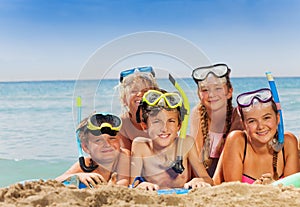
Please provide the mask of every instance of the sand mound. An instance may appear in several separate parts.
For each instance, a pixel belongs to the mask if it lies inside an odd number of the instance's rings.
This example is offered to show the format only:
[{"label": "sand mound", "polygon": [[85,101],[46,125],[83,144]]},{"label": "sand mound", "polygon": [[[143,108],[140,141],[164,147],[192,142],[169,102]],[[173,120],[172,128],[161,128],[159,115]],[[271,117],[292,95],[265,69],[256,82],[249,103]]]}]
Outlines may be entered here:
[{"label": "sand mound", "polygon": [[183,195],[159,195],[155,192],[149,192],[137,189],[130,189],[123,187],[103,185],[96,189],[77,189],[71,186],[67,187],[53,180],[41,181],[26,182],[24,185],[20,184],[15,184],[8,187],[0,189],[0,206],[10,207],[11,206],[21,206],[19,207],[32,206],[38,207],[47,206],[56,206],[60,207],[75,206],[88,206],[92,207],[99,206],[152,206],[150,207],[159,206],[253,206],[300,206],[300,189],[289,187],[278,187],[258,185],[251,185],[235,182],[229,183],[225,183],[221,185],[212,187],[205,187],[200,189],[192,190],[187,194]]}]

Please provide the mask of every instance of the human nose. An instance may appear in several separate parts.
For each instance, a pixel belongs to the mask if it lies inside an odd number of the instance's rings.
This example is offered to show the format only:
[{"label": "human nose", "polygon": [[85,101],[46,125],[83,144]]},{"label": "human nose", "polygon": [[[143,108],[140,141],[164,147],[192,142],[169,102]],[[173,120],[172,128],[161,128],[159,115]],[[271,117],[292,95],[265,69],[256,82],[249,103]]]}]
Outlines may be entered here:
[{"label": "human nose", "polygon": [[105,138],[103,141],[102,146],[105,147],[110,147],[111,145],[111,144],[108,138]]},{"label": "human nose", "polygon": [[263,121],[262,120],[258,120],[257,123],[257,127],[258,129],[262,129],[263,127]]},{"label": "human nose", "polygon": [[213,97],[215,95],[214,90],[210,89],[208,91],[208,95],[209,97]]},{"label": "human nose", "polygon": [[165,122],[161,122],[160,132],[161,131],[162,132],[166,132],[168,128],[167,123]]}]

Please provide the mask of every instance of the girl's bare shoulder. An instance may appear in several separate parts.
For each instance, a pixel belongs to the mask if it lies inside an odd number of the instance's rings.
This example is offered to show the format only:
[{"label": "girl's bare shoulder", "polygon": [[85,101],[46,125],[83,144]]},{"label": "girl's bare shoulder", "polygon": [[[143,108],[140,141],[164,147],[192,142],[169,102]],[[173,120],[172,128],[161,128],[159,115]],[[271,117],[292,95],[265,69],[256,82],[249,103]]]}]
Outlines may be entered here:
[{"label": "girl's bare shoulder", "polygon": [[246,137],[246,133],[244,131],[240,130],[233,130],[235,131],[231,131],[226,138],[226,140],[225,145],[236,146],[243,146],[245,143]]},{"label": "girl's bare shoulder", "polygon": [[284,136],[284,142],[285,144],[283,145],[288,146],[298,146],[298,140],[296,136],[290,132],[286,132]]}]

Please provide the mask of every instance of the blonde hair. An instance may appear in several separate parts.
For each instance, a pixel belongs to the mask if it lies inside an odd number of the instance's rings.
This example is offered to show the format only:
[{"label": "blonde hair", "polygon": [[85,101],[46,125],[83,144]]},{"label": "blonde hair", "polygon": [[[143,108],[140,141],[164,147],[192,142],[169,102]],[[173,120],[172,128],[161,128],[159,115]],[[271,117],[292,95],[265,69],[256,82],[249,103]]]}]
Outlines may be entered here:
[{"label": "blonde hair", "polygon": [[[118,86],[121,102],[124,108],[125,107],[126,109],[127,106],[126,97],[128,94],[128,89],[133,88],[131,87],[139,82],[140,82],[144,83],[147,87],[148,88],[158,88],[158,85],[155,79],[151,73],[143,72],[136,72],[134,73],[129,75],[125,77],[122,81]],[[144,88],[140,88],[141,91]]]}]

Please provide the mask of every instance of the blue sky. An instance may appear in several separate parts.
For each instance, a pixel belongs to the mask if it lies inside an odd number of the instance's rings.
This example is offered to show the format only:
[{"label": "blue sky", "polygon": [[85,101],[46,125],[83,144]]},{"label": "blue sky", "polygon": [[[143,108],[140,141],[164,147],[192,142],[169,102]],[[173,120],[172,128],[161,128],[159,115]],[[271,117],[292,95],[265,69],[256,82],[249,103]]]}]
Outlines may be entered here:
[{"label": "blue sky", "polygon": [[88,0],[0,0],[0,81],[63,79],[76,79],[82,68],[91,55],[99,48],[116,38],[133,33],[145,31],[160,31],[174,34],[189,40],[202,50],[213,62],[225,62],[231,67],[233,76],[264,76],[265,71],[272,71],[274,76],[300,76],[299,64],[300,44],[300,12],[300,1],[294,0],[181,0],[129,0],[125,1],[121,0],[102,1]]}]

